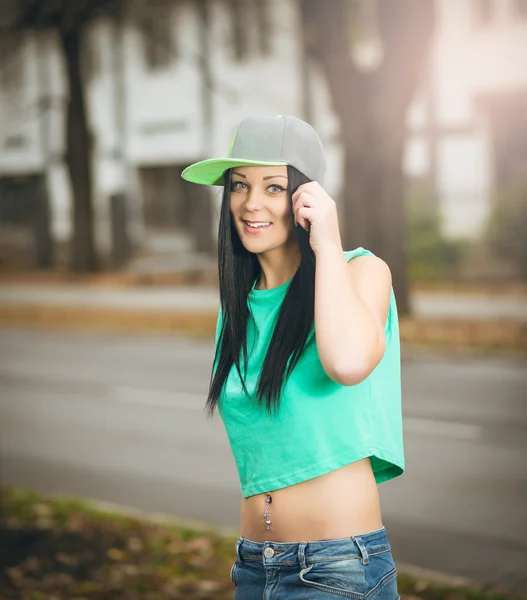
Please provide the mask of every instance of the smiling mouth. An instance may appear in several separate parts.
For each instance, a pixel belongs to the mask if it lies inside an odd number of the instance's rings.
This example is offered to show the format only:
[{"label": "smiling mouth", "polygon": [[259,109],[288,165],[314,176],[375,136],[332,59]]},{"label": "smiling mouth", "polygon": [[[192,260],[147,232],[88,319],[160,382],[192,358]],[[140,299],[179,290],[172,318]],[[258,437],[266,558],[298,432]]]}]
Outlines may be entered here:
[{"label": "smiling mouth", "polygon": [[261,221],[259,222],[255,222],[244,220],[243,219],[244,224],[251,228],[252,229],[264,229],[268,227],[273,223],[270,222],[265,222]]}]

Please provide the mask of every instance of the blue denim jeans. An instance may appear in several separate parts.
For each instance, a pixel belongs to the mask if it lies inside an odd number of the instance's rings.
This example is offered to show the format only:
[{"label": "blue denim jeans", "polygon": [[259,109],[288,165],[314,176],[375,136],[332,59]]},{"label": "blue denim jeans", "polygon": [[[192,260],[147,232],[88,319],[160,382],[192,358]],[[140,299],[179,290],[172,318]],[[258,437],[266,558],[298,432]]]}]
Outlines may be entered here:
[{"label": "blue denim jeans", "polygon": [[236,560],[231,570],[231,580],[235,586],[235,600],[330,600],[337,597],[358,600],[398,600],[397,573],[385,527],[362,535],[342,539],[295,543],[255,542],[240,537],[236,545]]}]

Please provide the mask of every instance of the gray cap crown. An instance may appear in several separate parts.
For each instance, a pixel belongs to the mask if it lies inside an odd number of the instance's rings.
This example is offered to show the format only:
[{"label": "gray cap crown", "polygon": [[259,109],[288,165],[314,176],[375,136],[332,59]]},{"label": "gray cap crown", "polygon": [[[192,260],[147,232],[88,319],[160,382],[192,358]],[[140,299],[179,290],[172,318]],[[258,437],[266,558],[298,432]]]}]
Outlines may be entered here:
[{"label": "gray cap crown", "polygon": [[280,116],[276,117],[253,117],[244,119],[239,125],[232,142],[228,157],[242,161],[284,162],[294,167],[310,179],[323,184],[324,174],[326,170],[326,164],[322,142],[313,127],[301,119],[291,116]]}]

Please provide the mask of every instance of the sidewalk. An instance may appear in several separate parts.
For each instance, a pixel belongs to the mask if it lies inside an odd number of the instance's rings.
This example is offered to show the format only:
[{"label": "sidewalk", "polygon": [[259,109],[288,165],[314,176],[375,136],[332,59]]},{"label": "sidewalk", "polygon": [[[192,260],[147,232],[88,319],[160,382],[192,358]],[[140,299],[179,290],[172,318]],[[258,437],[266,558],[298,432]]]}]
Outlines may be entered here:
[{"label": "sidewalk", "polygon": [[[57,285],[49,286],[29,284],[17,284],[13,285],[0,285],[0,306],[44,306],[129,310],[191,312],[216,313],[219,306],[219,291],[214,287],[171,286],[138,288],[103,288],[86,285]],[[527,321],[527,297],[496,297],[463,293],[459,294],[427,291],[419,291],[412,294],[413,316],[420,319],[467,319],[488,320],[501,319]]]}]

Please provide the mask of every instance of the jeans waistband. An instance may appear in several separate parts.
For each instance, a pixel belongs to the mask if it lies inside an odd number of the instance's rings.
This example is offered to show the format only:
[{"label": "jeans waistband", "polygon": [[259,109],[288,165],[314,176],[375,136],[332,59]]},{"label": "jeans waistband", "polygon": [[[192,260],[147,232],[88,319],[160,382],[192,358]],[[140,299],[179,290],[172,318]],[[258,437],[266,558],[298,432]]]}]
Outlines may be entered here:
[{"label": "jeans waistband", "polygon": [[369,561],[369,555],[384,552],[391,549],[384,525],[381,529],[364,534],[331,540],[324,540],[308,542],[294,542],[288,543],[265,541],[267,542],[256,542],[240,537],[236,546],[236,554],[239,562],[250,561],[256,561],[263,562],[264,566],[281,565],[300,565],[303,569],[309,562],[325,562],[358,558],[366,565]]}]

